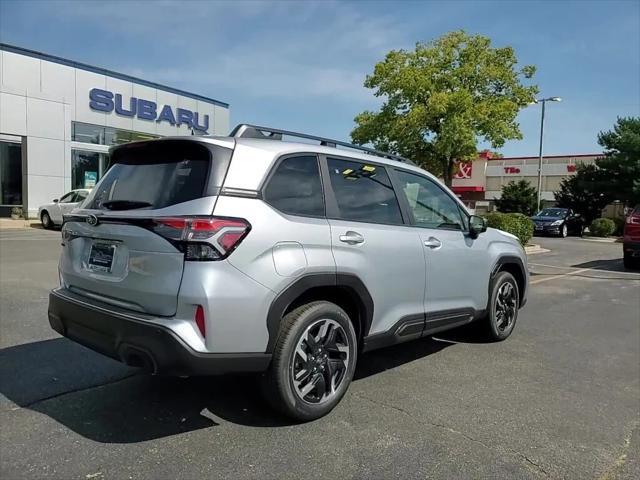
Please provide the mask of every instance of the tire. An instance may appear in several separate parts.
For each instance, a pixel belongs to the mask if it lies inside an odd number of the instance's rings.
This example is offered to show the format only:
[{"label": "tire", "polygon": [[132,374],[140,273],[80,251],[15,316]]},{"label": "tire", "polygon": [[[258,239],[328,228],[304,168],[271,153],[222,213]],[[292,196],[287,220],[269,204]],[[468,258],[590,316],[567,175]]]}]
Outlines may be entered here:
[{"label": "tire", "polygon": [[635,258],[625,252],[623,258],[623,264],[625,269],[639,269],[640,267],[640,259]]},{"label": "tire", "polygon": [[568,228],[566,224],[567,223],[563,223],[560,229],[559,237],[566,238],[568,235]]},{"label": "tire", "polygon": [[[513,330],[517,320],[520,297],[518,286],[516,281],[512,274],[508,272],[499,272],[493,277],[490,298],[489,313],[486,319],[488,333],[491,339],[495,341],[502,341],[509,337]],[[497,301],[501,300],[502,307]]]},{"label": "tire", "polygon": [[357,339],[352,323],[344,310],[332,303],[325,301],[315,301],[297,308],[285,316],[282,321],[278,339],[274,348],[271,366],[263,377],[263,387],[266,399],[275,409],[294,419],[301,421],[310,421],[326,415],[338,404],[348,388],[354,374],[358,350]]},{"label": "tire", "polygon": [[41,221],[43,228],[48,229],[52,228],[53,227],[53,223],[47,211],[46,210],[41,213]]}]

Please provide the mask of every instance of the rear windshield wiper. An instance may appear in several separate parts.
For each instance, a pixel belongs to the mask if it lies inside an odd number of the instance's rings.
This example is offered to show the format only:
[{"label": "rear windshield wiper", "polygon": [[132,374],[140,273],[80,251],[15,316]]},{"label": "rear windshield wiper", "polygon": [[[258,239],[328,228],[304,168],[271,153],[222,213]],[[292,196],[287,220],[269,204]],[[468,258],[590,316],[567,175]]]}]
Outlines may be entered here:
[{"label": "rear windshield wiper", "polygon": [[154,206],[150,203],[145,201],[125,200],[110,200],[102,203],[102,206],[110,210],[124,210],[144,208]]}]

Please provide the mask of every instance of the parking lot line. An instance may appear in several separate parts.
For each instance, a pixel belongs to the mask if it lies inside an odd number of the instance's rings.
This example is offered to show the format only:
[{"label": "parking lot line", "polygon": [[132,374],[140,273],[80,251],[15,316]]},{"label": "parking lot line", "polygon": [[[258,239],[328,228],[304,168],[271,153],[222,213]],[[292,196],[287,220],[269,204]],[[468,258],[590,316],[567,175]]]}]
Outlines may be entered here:
[{"label": "parking lot line", "polygon": [[562,274],[555,275],[534,280],[530,281],[530,285],[538,284],[541,283],[565,277],[572,276],[582,273],[587,271],[594,270],[594,268],[585,268],[579,269],[574,271]]}]

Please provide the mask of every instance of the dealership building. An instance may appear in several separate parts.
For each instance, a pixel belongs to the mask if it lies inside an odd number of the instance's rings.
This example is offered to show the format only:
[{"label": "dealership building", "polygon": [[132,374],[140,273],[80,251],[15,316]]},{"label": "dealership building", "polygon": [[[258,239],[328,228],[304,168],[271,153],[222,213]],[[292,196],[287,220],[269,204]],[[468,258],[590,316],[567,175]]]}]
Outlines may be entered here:
[{"label": "dealership building", "polygon": [[[482,152],[477,160],[459,163],[452,183],[452,189],[469,207],[480,211],[490,209],[493,200],[500,198],[502,187],[511,181],[527,180],[537,190],[539,160],[538,156],[526,157],[508,157],[492,158],[491,152]],[[558,191],[562,180],[576,174],[578,164],[593,164],[604,154],[594,153],[592,154],[558,155],[544,156],[542,160],[541,173],[542,180],[541,199],[548,205],[555,201],[554,192]]]},{"label": "dealership building", "polygon": [[70,60],[0,43],[0,216],[9,216],[16,207],[30,217],[35,217],[39,205],[50,202],[71,189],[93,187],[105,171],[109,147],[122,143],[165,136],[201,134],[226,135],[229,131],[229,104],[211,98]]}]

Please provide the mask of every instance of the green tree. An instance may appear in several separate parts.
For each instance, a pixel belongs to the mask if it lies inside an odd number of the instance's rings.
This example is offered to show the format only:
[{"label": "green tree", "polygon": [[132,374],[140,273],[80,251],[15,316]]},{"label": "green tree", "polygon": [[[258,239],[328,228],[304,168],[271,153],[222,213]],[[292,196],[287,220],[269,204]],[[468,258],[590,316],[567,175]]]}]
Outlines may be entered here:
[{"label": "green tree", "polygon": [[501,198],[494,200],[499,211],[505,213],[519,213],[530,216],[535,212],[537,201],[537,190],[527,181],[523,179],[518,181],[511,181],[504,185],[502,189]]},{"label": "green tree", "polygon": [[592,221],[600,216],[602,210],[612,199],[608,192],[607,179],[602,170],[593,164],[578,164],[575,175],[569,177],[562,180],[560,184],[560,189],[554,193],[557,204],[557,206],[571,209],[582,216],[586,225],[590,225]]},{"label": "green tree", "polygon": [[619,200],[630,207],[640,203],[640,117],[618,118],[613,130],[598,134],[598,142],[604,149],[604,157],[598,161],[598,166],[607,182],[603,185],[602,194],[613,200]]},{"label": "green tree", "polygon": [[430,43],[417,43],[414,50],[394,50],[388,53],[384,60],[375,65],[373,74],[367,76],[364,86],[374,90],[374,95],[384,99],[379,112],[365,111],[355,117],[356,126],[350,135],[356,144],[373,144],[375,148],[408,157],[423,167],[442,177],[447,185],[451,185],[455,161],[476,158],[478,140],[484,140],[494,148],[500,148],[508,139],[522,139],[516,117],[520,109],[531,103],[539,89],[534,85],[525,86],[523,82],[534,75],[535,67],[530,65],[519,67],[513,47],[493,48],[489,38],[478,35],[469,35],[463,31],[455,31],[447,34]]}]

